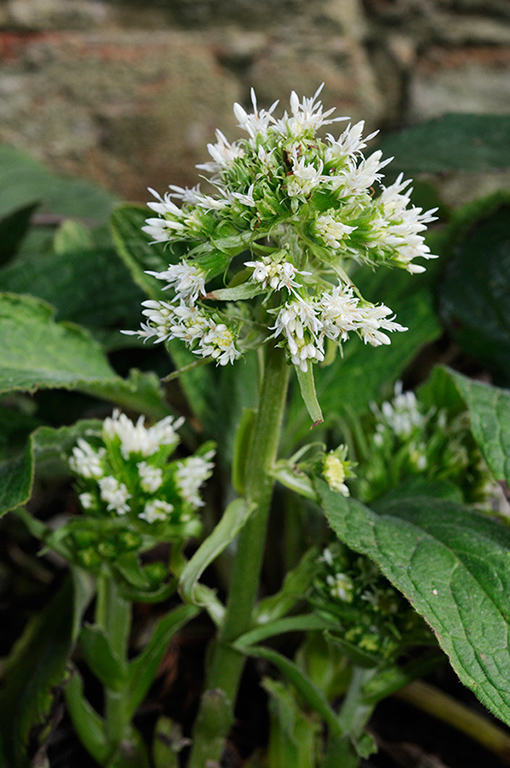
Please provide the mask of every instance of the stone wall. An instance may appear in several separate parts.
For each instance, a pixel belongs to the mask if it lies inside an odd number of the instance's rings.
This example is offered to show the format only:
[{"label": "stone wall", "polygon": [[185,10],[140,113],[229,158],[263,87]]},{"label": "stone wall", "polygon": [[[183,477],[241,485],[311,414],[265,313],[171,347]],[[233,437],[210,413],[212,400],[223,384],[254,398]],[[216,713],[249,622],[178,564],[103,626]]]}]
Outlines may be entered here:
[{"label": "stone wall", "polygon": [[168,183],[195,184],[195,164],[206,159],[206,144],[219,126],[230,138],[238,134],[232,112],[233,100],[249,104],[250,86],[254,86],[262,106],[280,98],[285,105],[292,89],[309,96],[324,81],[323,102],[356,120],[364,118],[368,127],[387,130],[449,112],[510,112],[510,0],[246,0],[60,0],[3,0],[0,4],[0,140],[26,150],[58,170],[89,178],[129,199],[145,200],[147,185],[163,190]]}]

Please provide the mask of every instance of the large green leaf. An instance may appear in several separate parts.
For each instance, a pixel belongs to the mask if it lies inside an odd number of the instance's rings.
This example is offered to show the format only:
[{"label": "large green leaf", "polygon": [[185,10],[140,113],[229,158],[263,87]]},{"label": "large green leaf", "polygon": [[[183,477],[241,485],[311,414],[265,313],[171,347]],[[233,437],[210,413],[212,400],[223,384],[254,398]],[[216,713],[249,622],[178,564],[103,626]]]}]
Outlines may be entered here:
[{"label": "large green leaf", "polygon": [[107,360],[101,347],[80,327],[54,323],[54,309],[49,305],[32,297],[9,294],[0,294],[0,356],[2,360],[2,368],[0,372],[0,392],[19,390],[33,391],[39,387],[57,387],[74,388],[90,384],[115,380],[116,375]]},{"label": "large green leaf", "polygon": [[510,486],[510,391],[477,382],[453,371],[447,371],[468,407],[473,434],[478,443],[493,474],[499,480],[504,480]]},{"label": "large green leaf", "polygon": [[506,168],[510,167],[510,115],[457,114],[451,113],[435,119],[415,125],[385,138],[378,143],[385,156],[394,156],[392,167],[406,173],[456,171],[460,170],[481,172]]},{"label": "large green leaf", "polygon": [[323,481],[318,481],[318,490],[326,516],[340,540],[376,561],[385,575],[404,593],[418,612],[428,621],[461,680],[472,689],[484,704],[506,723],[510,723],[510,651],[508,641],[510,626],[510,529],[455,502],[424,497],[393,500],[381,506],[377,514],[358,502],[331,491]]},{"label": "large green leaf", "polygon": [[87,249],[83,248],[43,253],[36,252],[14,260],[0,271],[0,281],[4,291],[31,294],[47,301],[56,308],[58,319],[71,321],[86,326],[91,330],[109,327],[117,329],[117,346],[126,345],[126,338],[119,331],[137,326],[140,320],[140,304],[144,297],[139,288],[134,284],[128,271],[112,248],[91,246]]},{"label": "large green leaf", "polygon": [[164,403],[162,390],[156,377],[152,374],[142,374],[133,370],[128,380],[120,378],[109,364],[101,346],[82,328],[66,323],[56,323],[54,319],[54,309],[45,302],[33,297],[10,294],[0,294],[0,356],[3,365],[0,371],[0,393],[19,390],[32,391],[42,388],[56,388],[77,389],[139,410],[159,419],[170,412]]},{"label": "large green leaf", "polygon": [[42,211],[72,217],[82,217],[99,223],[106,220],[115,201],[115,196],[84,180],[61,176],[50,171],[43,164],[14,148],[7,146],[0,146],[0,215],[4,215],[34,202],[40,202]]},{"label": "large green leaf", "polygon": [[16,254],[21,243],[28,231],[32,215],[37,207],[37,203],[31,203],[20,208],[1,218],[0,223],[0,264],[6,263]]},{"label": "large green leaf", "polygon": [[510,194],[500,193],[467,206],[460,211],[451,226],[445,248],[448,260],[443,277],[438,286],[439,309],[445,324],[452,336],[464,351],[490,368],[503,384],[510,384],[510,276]]}]

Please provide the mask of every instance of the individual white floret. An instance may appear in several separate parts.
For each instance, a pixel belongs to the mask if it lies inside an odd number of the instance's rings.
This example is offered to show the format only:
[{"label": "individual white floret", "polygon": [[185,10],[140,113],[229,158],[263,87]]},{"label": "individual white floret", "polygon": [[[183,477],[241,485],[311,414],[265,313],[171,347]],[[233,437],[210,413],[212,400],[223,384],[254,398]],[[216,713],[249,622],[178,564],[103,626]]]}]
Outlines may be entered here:
[{"label": "individual white floret", "polygon": [[337,117],[332,119],[328,119],[335,110],[335,107],[324,112],[322,103],[318,98],[324,86],[324,82],[311,98],[304,97],[300,100],[295,91],[292,91],[290,98],[290,104],[291,114],[285,113],[282,119],[278,120],[275,126],[276,131],[299,139],[305,135],[310,134],[314,135],[318,129],[323,126],[347,119],[346,117]]},{"label": "individual white floret", "polygon": [[149,523],[160,522],[167,520],[169,516],[174,509],[173,505],[163,500],[151,500],[145,504],[143,512],[139,513],[138,517],[143,520]]},{"label": "individual white floret", "polygon": [[220,173],[226,169],[231,168],[237,159],[244,157],[245,152],[242,146],[237,142],[230,144],[222,132],[217,129],[216,136],[218,140],[216,144],[208,144],[207,149],[213,161],[195,166],[200,170],[204,170],[213,174]]},{"label": "individual white floret", "polygon": [[351,603],[353,599],[354,586],[350,577],[342,573],[336,573],[334,576],[330,574],[326,577],[326,581],[329,587],[330,594],[334,599],[338,599],[344,602]]},{"label": "individual white floret", "polygon": [[275,331],[274,338],[282,334],[286,339],[292,363],[305,373],[308,369],[308,361],[319,362],[324,359],[324,352],[320,336],[322,329],[322,324],[318,316],[316,305],[310,301],[306,301],[300,298],[286,303],[277,316],[275,324],[271,329]]},{"label": "individual white floret", "polygon": [[334,250],[342,249],[342,241],[358,227],[348,225],[338,220],[331,214],[327,213],[322,215],[317,216],[315,223],[315,230],[328,246]]},{"label": "individual white floret", "polygon": [[263,257],[259,260],[245,262],[245,266],[253,268],[252,280],[261,283],[263,288],[270,288],[274,290],[280,290],[284,288],[290,291],[294,287],[298,286],[299,282],[295,279],[297,275],[307,276],[312,274],[309,272],[299,270],[289,261],[277,253],[272,255]]},{"label": "individual white floret", "polygon": [[79,494],[79,500],[81,505],[83,509],[87,510],[91,509],[94,505],[94,499],[92,494],[87,492],[82,492],[84,493]]},{"label": "individual white floret", "polygon": [[286,182],[287,194],[292,198],[297,198],[305,201],[309,197],[313,190],[320,186],[326,177],[322,175],[323,168],[323,164],[321,160],[316,160],[317,167],[311,163],[307,162],[307,158],[303,156],[299,157],[295,148],[291,155],[292,163],[292,173],[288,177]]},{"label": "individual white floret", "polygon": [[415,394],[412,391],[402,392],[402,382],[397,382],[395,386],[395,396],[392,401],[386,401],[381,404],[381,414],[387,426],[399,437],[408,437],[415,428],[422,429],[426,423],[427,417],[422,412]]},{"label": "individual white floret", "polygon": [[257,139],[262,139],[267,135],[269,127],[275,124],[275,119],[271,116],[279,101],[275,101],[268,110],[258,109],[256,97],[253,87],[251,90],[251,99],[254,111],[250,115],[240,104],[235,103],[233,108],[234,114],[239,123],[239,126],[249,134],[252,145],[256,143]]},{"label": "individual white floret", "polygon": [[162,484],[163,474],[161,467],[154,467],[143,461],[137,464],[140,477],[140,484],[143,490],[149,493],[155,493]]},{"label": "individual white floret", "polygon": [[161,272],[146,271],[146,273],[166,282],[167,284],[162,290],[173,289],[175,292],[175,301],[193,304],[201,296],[205,296],[206,292],[205,287],[205,282],[207,275],[207,271],[196,265],[183,260],[177,264],[171,265],[165,270]]},{"label": "individual white floret", "polygon": [[211,357],[216,361],[217,365],[223,365],[232,364],[241,354],[236,345],[236,336],[233,330],[223,323],[211,323],[210,328],[200,341],[199,345],[195,353],[207,357]]},{"label": "individual white floret", "polygon": [[343,163],[347,157],[357,157],[362,154],[362,150],[367,146],[367,142],[376,136],[378,132],[378,130],[363,138],[364,121],[360,121],[354,125],[349,124],[337,140],[330,134],[326,135],[326,140],[329,144],[325,152],[325,162]]},{"label": "individual white floret", "polygon": [[341,188],[341,192],[342,196],[351,195],[356,195],[360,193],[368,193],[375,182],[382,178],[381,170],[392,161],[393,157],[382,161],[382,152],[378,150],[368,157],[363,159],[359,162],[353,159],[349,159],[346,168],[338,173],[335,179],[334,186]]},{"label": "individual white floret", "polygon": [[131,497],[125,484],[117,482],[117,479],[111,476],[99,478],[98,482],[100,489],[100,495],[103,501],[107,502],[107,510],[114,511],[119,515],[125,515],[130,509],[128,501]]},{"label": "individual white floret", "polygon": [[179,462],[175,478],[180,494],[184,500],[195,507],[199,507],[204,506],[204,502],[199,495],[198,492],[203,483],[211,476],[214,465],[212,459],[214,456],[214,449],[201,457],[197,456],[190,457]]},{"label": "individual white floret", "polygon": [[106,452],[104,448],[100,448],[96,450],[87,442],[80,437],[72,451],[72,455],[69,460],[69,467],[77,474],[86,478],[100,478],[104,473],[101,460]]}]

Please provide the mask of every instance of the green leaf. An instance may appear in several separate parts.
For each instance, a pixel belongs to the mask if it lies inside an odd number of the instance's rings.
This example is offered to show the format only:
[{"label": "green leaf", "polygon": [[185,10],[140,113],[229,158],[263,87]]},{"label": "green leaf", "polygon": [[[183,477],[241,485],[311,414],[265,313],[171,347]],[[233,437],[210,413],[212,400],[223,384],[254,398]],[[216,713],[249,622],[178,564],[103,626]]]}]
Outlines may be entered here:
[{"label": "green leaf", "polygon": [[443,276],[438,285],[439,311],[450,334],[465,352],[491,369],[502,384],[510,384],[510,304],[508,300],[510,293],[510,193],[501,192],[483,200],[468,205],[459,211],[450,227],[444,248],[448,260]]},{"label": "green leaf", "polygon": [[273,663],[292,684],[300,695],[311,709],[319,714],[326,722],[332,734],[339,736],[341,735],[341,730],[335,715],[323,693],[299,668],[295,663],[273,650],[257,646],[251,646],[245,651],[251,656],[258,658],[263,658]]},{"label": "green leaf", "polygon": [[397,500],[387,504],[376,514],[360,503],[331,491],[322,480],[317,485],[325,514],[339,539],[354,549],[371,557],[395,586],[402,591],[418,612],[428,621],[462,682],[472,689],[484,704],[506,723],[510,723],[510,654],[508,643],[510,624],[510,608],[507,597],[510,586],[510,531],[504,526],[463,506],[447,501],[423,497]]},{"label": "green leaf", "polygon": [[0,393],[18,390],[34,391],[38,388],[56,388],[77,389],[141,411],[152,417],[160,418],[170,412],[164,404],[163,392],[155,375],[132,371],[129,380],[120,379],[111,367],[100,345],[82,328],[70,324],[54,322],[54,308],[34,297],[0,293],[0,355],[2,362],[0,373]]},{"label": "green leaf", "polygon": [[117,378],[99,345],[83,330],[75,326],[54,323],[54,310],[46,303],[28,296],[18,296],[11,294],[0,294],[0,353],[2,360],[2,369],[0,373],[0,392],[19,390],[33,391],[38,387],[76,387],[103,381],[110,381]]},{"label": "green leaf", "polygon": [[184,600],[194,603],[201,604],[197,592],[198,581],[205,570],[228,545],[232,542],[246,522],[254,508],[253,504],[248,504],[244,498],[239,498],[232,501],[228,506],[219,522],[212,532],[204,541],[184,568],[180,578],[180,590]]},{"label": "green leaf", "polygon": [[0,216],[39,200],[43,211],[70,217],[91,219],[98,223],[106,221],[116,197],[84,180],[60,176],[50,171],[36,160],[12,147],[3,145],[0,149],[0,165],[2,172],[0,183]]},{"label": "green leaf", "polygon": [[171,639],[183,625],[187,623],[200,612],[195,606],[183,605],[176,608],[159,620],[151,638],[142,652],[129,664],[127,689],[126,694],[128,701],[126,705],[127,710],[132,718],[138,707],[145,697],[155,677],[158,667]]},{"label": "green leaf", "polygon": [[324,421],[322,413],[317,397],[315,387],[313,366],[309,365],[306,373],[296,367],[296,372],[302,397],[309,415],[313,422],[312,426],[316,426]]},{"label": "green leaf", "polygon": [[267,768],[316,768],[321,726],[316,717],[307,716],[301,709],[296,701],[291,689],[281,682],[269,678],[265,678],[262,685],[269,694],[270,730],[269,742],[267,750]]},{"label": "green leaf", "polygon": [[38,203],[31,203],[20,208],[3,217],[0,221],[0,265],[8,262],[17,252],[20,244],[26,235],[30,226],[30,221],[34,212],[38,206]]},{"label": "green leaf", "polygon": [[72,666],[71,676],[64,689],[67,707],[77,736],[91,754],[100,765],[104,765],[111,750],[106,734],[106,726],[105,722],[92,707],[85,698],[82,679],[77,669]]},{"label": "green leaf", "polygon": [[42,723],[53,701],[53,689],[63,683],[67,660],[73,641],[73,630],[79,618],[75,620],[75,613],[81,615],[89,598],[81,588],[79,598],[73,607],[73,583],[69,578],[48,603],[42,612],[31,620],[7,661],[3,673],[3,686],[0,692],[0,752],[9,768],[28,768],[29,763],[26,751],[26,745],[31,730]]},{"label": "green leaf", "polygon": [[[93,333],[106,328],[112,329],[109,340],[110,348],[121,347],[131,338],[120,334],[120,329],[130,329],[140,324],[140,304],[144,297],[141,291],[133,282],[128,271],[112,247],[91,246],[56,252],[51,251],[46,253],[32,252],[14,260],[0,271],[0,279],[4,291],[16,293],[29,293],[47,301],[56,308],[58,319],[71,321],[85,326]],[[64,246],[71,246],[70,242],[66,235]],[[68,221],[64,226],[75,223]]]},{"label": "green leaf", "polygon": [[149,238],[142,230],[150,211],[144,206],[132,204],[122,204],[115,208],[111,217],[111,227],[114,245],[119,255],[129,269],[135,282],[145,294],[152,298],[161,298],[163,285],[158,279],[146,274],[146,270],[158,272],[163,271],[168,268],[170,257],[169,251],[160,243],[150,243]]},{"label": "green leaf", "polygon": [[332,629],[337,628],[337,624],[321,617],[315,614],[305,614],[292,616],[275,620],[259,626],[240,636],[233,645],[237,649],[243,651],[249,651],[249,647],[264,640],[284,633]]},{"label": "green leaf", "polygon": [[121,691],[127,674],[127,670],[125,665],[117,654],[112,649],[104,629],[99,626],[85,624],[80,634],[80,639],[85,659],[90,669],[102,683],[110,689],[116,691]]},{"label": "green leaf", "polygon": [[505,115],[459,114],[451,113],[435,119],[407,128],[380,141],[378,147],[386,157],[394,156],[391,168],[411,174],[422,172],[468,171],[483,172],[508,168],[510,164],[510,117]]},{"label": "green leaf", "polygon": [[454,371],[448,371],[449,375],[466,403],[469,413],[473,433],[486,460],[496,479],[506,481],[510,486],[510,391],[474,381]]},{"label": "green leaf", "polygon": [[54,249],[56,254],[59,255],[74,251],[92,250],[95,245],[94,240],[89,228],[71,219],[64,221],[57,231],[54,238]]},{"label": "green leaf", "polygon": [[252,298],[264,292],[266,290],[260,286],[262,285],[252,282],[247,282],[230,288],[218,289],[207,294],[207,298],[212,300],[231,301],[237,301]]}]

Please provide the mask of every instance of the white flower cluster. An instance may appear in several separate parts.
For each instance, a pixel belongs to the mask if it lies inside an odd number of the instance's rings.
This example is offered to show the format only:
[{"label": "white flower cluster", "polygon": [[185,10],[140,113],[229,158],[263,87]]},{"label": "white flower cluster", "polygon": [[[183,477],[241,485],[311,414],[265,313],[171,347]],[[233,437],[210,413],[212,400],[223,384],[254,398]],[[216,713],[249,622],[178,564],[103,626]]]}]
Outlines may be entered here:
[{"label": "white flower cluster", "polygon": [[199,489],[212,472],[214,451],[205,449],[204,455],[195,455],[182,460],[167,461],[180,441],[176,430],[185,422],[183,418],[175,419],[169,416],[151,426],[145,426],[143,416],[134,424],[126,415],[115,410],[112,416],[105,419],[102,426],[101,436],[102,446],[95,448],[81,437],[73,450],[68,464],[78,478],[82,491],[79,496],[82,507],[87,511],[97,515],[111,514],[151,524],[160,523],[175,525],[191,519],[191,513],[204,503],[199,494]]},{"label": "white flower cluster", "polygon": [[[252,91],[253,112],[249,113],[239,104],[234,104],[234,114],[247,137],[231,143],[218,130],[216,143],[208,145],[211,161],[198,167],[210,174],[215,194],[172,186],[163,197],[151,190],[157,200],[148,205],[157,216],[148,219],[144,231],[157,242],[178,243],[180,253],[184,249],[187,257],[161,271],[148,273],[166,283],[162,290],[170,290],[173,295],[168,301],[152,300],[144,302],[145,323],[136,335],[159,342],[180,338],[197,355],[211,358],[221,365],[234,362],[244,350],[253,319],[286,346],[292,363],[306,372],[310,363],[323,361],[325,338],[341,344],[353,332],[373,346],[390,343],[389,332],[406,330],[392,318],[389,307],[368,303],[346,278],[350,264],[393,265],[415,273],[425,268],[415,260],[434,258],[422,237],[427,224],[434,220],[433,211],[423,211],[410,202],[410,183],[400,176],[387,188],[381,183],[382,171],[390,160],[383,160],[379,150],[365,157],[362,152],[373,135],[363,138],[364,123],[348,124],[337,139],[329,133],[324,140],[317,135],[319,129],[348,118],[332,117],[333,109],[324,110],[319,98],[320,87],[313,97],[300,99],[294,91],[290,98],[290,111],[278,119],[274,116],[276,102],[268,110],[260,109]],[[251,311],[232,322],[232,314],[217,307],[226,301],[250,301]],[[251,256],[237,275],[229,271],[233,258],[249,250]],[[207,284],[226,275],[226,291],[216,282],[208,291]],[[270,310],[266,310],[268,294],[273,294]],[[271,328],[271,312],[276,311],[277,319]]]},{"label": "white flower cluster", "polygon": [[373,346],[377,346],[390,344],[390,338],[383,332],[404,331],[408,329],[389,318],[391,310],[383,304],[376,306],[355,296],[351,286],[345,286],[339,281],[337,286],[317,300],[304,300],[299,297],[287,303],[279,312],[274,327],[274,336],[284,335],[289,349],[292,363],[305,373],[308,369],[308,361],[322,361],[324,357],[324,339],[328,338],[336,342],[343,342],[347,340],[350,332],[355,332],[367,343]]}]

